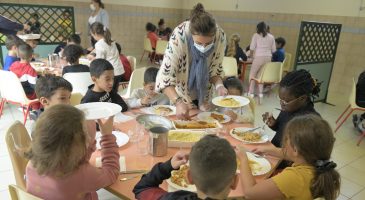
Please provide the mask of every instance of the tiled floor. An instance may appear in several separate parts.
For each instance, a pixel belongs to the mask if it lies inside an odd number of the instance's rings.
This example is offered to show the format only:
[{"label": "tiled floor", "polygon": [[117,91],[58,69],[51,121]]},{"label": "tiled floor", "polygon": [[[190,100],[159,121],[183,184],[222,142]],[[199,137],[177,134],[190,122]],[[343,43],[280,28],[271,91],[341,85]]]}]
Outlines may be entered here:
[{"label": "tiled floor", "polygon": [[[357,148],[356,143],[359,134],[355,131],[350,118],[335,135],[337,139],[332,157],[338,165],[338,169],[342,177],[341,196],[337,199],[344,200],[346,199],[361,200],[365,199],[365,141]],[[11,164],[5,144],[5,135],[7,128],[16,120],[22,121],[22,113],[18,110],[16,106],[6,105],[3,114],[0,119],[0,200],[5,200],[9,199],[7,185],[15,183]],[[343,105],[332,106],[318,102],[315,106],[318,112],[334,126],[335,119],[344,108]],[[258,106],[257,109],[256,124],[262,124],[260,115],[265,111],[274,111],[274,116],[278,112],[274,108],[279,107],[277,99],[274,94],[269,97],[265,97],[263,105]],[[117,199],[117,198],[104,190],[100,190],[99,193],[100,199]],[[27,125],[28,131],[33,122],[28,122]]]}]

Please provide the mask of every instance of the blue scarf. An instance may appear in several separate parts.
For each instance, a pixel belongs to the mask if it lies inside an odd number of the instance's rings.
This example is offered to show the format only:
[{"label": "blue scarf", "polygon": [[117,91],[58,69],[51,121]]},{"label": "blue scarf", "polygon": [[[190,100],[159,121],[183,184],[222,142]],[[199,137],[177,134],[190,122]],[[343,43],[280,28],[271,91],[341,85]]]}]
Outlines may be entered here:
[{"label": "blue scarf", "polygon": [[188,46],[192,60],[190,68],[189,67],[188,87],[190,91],[195,91],[197,95],[200,105],[204,102],[205,97],[207,93],[209,80],[209,68],[207,64],[207,59],[209,55],[213,52],[214,48],[214,45],[211,49],[204,53],[200,52],[199,50],[195,48],[194,43],[192,36],[191,35],[188,39]]}]

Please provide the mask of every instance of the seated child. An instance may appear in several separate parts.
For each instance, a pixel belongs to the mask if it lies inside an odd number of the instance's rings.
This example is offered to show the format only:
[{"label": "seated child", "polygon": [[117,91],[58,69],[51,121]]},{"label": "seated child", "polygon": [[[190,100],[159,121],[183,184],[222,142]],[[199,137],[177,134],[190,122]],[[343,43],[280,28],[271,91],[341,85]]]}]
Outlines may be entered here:
[{"label": "seated child", "polygon": [[[72,44],[77,45],[81,45],[81,39],[79,35],[77,34],[71,34],[67,39],[66,43],[62,43],[57,46],[54,51],[55,54],[58,54],[63,51],[64,48],[68,45]],[[83,48],[83,54],[86,54],[85,50]]]},{"label": "seated child", "polygon": [[[233,122],[234,121],[240,123],[254,123],[254,114],[253,116],[254,108],[254,102],[251,102],[255,100],[251,99],[250,98],[250,104],[247,106],[242,107],[237,109],[227,109],[223,108],[223,110],[224,114],[229,115]],[[225,80],[224,81],[223,83],[225,87],[228,91],[228,95],[242,96],[243,92],[243,87],[241,81],[235,77],[230,77]]]},{"label": "seated child", "polygon": [[17,56],[17,50],[19,46],[19,45],[23,43],[20,39],[13,35],[8,35],[6,38],[5,45],[8,51],[8,53],[5,59],[3,70],[9,71],[10,66],[16,61],[19,61],[19,59]]},{"label": "seated child", "polygon": [[79,64],[79,60],[80,58],[83,54],[83,50],[81,46],[73,44],[71,44],[66,46],[63,52],[63,56],[65,56],[66,60],[70,65],[69,66],[65,66],[62,71],[62,75],[66,74],[67,73],[88,72],[90,72],[89,66],[81,64]]},{"label": "seated child", "polygon": [[41,115],[36,123],[30,150],[25,154],[29,161],[26,170],[26,191],[43,199],[63,200],[64,199],[98,199],[96,191],[112,184],[118,179],[120,167],[119,164],[119,154],[115,136],[112,134],[113,124],[113,117],[111,117],[103,123],[103,121],[97,120],[102,134],[100,143],[101,147],[101,155],[102,167],[98,168],[90,165],[88,155],[89,137],[85,128],[86,124],[84,113],[73,106],[60,104],[50,107]]},{"label": "seated child", "polygon": [[40,34],[41,32],[41,25],[39,21],[39,15],[36,13],[32,13],[30,16],[30,18],[28,22],[27,23],[27,24],[30,28],[30,30],[25,32],[28,34]]},{"label": "seated child", "polygon": [[65,79],[61,77],[52,75],[44,75],[46,76],[42,76],[37,80],[35,88],[36,95],[44,109],[46,109],[54,105],[62,104],[66,104],[69,105],[70,103],[71,93],[73,88],[72,87],[71,83],[69,82]]},{"label": "seated child", "polygon": [[[238,183],[238,175],[236,175],[237,164],[235,151],[228,141],[213,135],[208,135],[204,137],[193,146],[189,156],[187,154],[180,152],[176,153],[172,158],[164,163],[159,163],[154,166],[150,172],[142,176],[141,180],[136,185],[133,190],[133,191],[137,200],[155,200],[159,199],[168,200],[184,199],[188,200],[209,199],[226,199],[232,188],[235,189]],[[179,169],[181,165],[187,164],[187,157],[189,157],[189,164],[190,168],[187,173],[187,179],[191,184],[195,184],[197,189],[197,193],[186,191],[166,192],[158,186],[166,179],[170,178],[171,174],[171,171]]]},{"label": "seated child", "polygon": [[145,71],[144,76],[144,87],[142,88],[133,90],[132,95],[131,93],[131,98],[127,100],[127,103],[129,107],[133,108],[150,106],[155,105],[168,105],[170,102],[168,98],[165,94],[155,92],[155,84],[156,78],[158,71],[158,69],[154,67],[150,67]]},{"label": "seated child", "polygon": [[[356,87],[356,104],[360,107],[365,108],[365,89],[364,91],[365,85],[365,71],[364,71],[359,75]],[[354,125],[360,132],[364,132],[365,130],[365,113],[362,114],[358,116],[357,114],[353,115],[353,121]]]},{"label": "seated child", "polygon": [[125,72],[124,73],[122,76],[123,76],[123,81],[129,81],[132,73],[132,69],[131,64],[125,55],[122,54],[122,52],[121,45],[118,43],[116,43],[117,48],[119,53],[119,56],[123,66]]},{"label": "seated child", "polygon": [[37,73],[34,68],[30,65],[30,62],[32,58],[33,50],[30,45],[23,43],[18,48],[18,55],[21,61],[17,61],[12,64],[10,68],[10,71],[17,75],[17,76],[20,80],[24,90],[26,94],[29,99],[36,99],[36,95],[34,90],[37,78]]},{"label": "seated child", "polygon": [[328,122],[320,118],[318,115],[309,114],[295,117],[287,123],[283,139],[283,148],[277,148],[272,145],[265,152],[261,151],[254,151],[257,153],[265,153],[269,155],[278,157],[282,159],[290,160],[294,162],[291,167],[287,167],[280,173],[268,179],[256,182],[251,172],[249,165],[249,161],[246,154],[242,149],[237,151],[237,156],[240,162],[240,173],[242,188],[246,199],[311,199],[322,198],[328,200],[334,200],[338,197],[340,188],[340,174],[335,170],[336,164],[330,160],[335,140],[332,129]]},{"label": "seated child", "polygon": [[286,43],[285,39],[281,37],[279,37],[275,39],[276,45],[276,49],[277,49],[272,55],[272,62],[283,62],[285,58],[285,52],[284,47]]},{"label": "seated child", "polygon": [[90,85],[87,92],[81,101],[81,103],[96,102],[109,102],[119,104],[122,108],[122,112],[128,111],[128,107],[122,98],[116,91],[112,91],[113,87],[114,79],[114,69],[112,65],[107,60],[103,59],[96,59],[91,62],[90,67],[90,74],[94,84]]}]

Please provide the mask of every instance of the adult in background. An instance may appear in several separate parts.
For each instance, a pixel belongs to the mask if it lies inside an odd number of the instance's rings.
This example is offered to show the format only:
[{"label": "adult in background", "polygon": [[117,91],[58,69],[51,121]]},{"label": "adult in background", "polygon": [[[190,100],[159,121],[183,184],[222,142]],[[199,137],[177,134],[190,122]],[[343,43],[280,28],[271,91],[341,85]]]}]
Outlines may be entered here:
[{"label": "adult in background", "polygon": [[[238,65],[236,66],[239,66],[239,61],[247,61],[247,56],[239,45],[240,39],[240,35],[237,33],[233,34],[232,34],[227,45],[225,56],[229,57],[233,57],[235,58]],[[241,73],[241,69],[242,68],[238,67],[238,72]]]},{"label": "adult in background", "polygon": [[91,38],[91,43],[92,47],[91,51],[94,48],[96,41],[93,37],[91,37],[90,32],[91,25],[96,22],[100,22],[101,24],[107,28],[109,28],[109,16],[106,10],[104,9],[105,7],[101,0],[91,0],[90,8],[92,12],[88,20],[88,33]]},{"label": "adult in background", "polygon": [[[275,38],[270,34],[269,34],[267,26],[265,22],[260,22],[257,26],[257,32],[253,35],[250,46],[250,57],[253,57],[253,61],[249,77],[250,82],[248,95],[252,98],[254,97],[256,83],[252,79],[256,77],[263,66],[267,63],[271,62],[272,53],[276,51]],[[258,84],[259,90],[258,94],[261,103],[263,96],[263,84]]]},{"label": "adult in background", "polygon": [[177,111],[177,117],[180,119],[189,119],[189,110],[197,106],[203,111],[209,109],[209,101],[211,97],[210,89],[214,86],[219,95],[227,95],[227,90],[223,85],[221,76],[223,71],[222,64],[226,42],[226,36],[222,29],[216,24],[215,20],[211,14],[206,12],[202,4],[198,3],[191,12],[190,20],[184,22],[174,29],[172,34],[156,80],[156,91],[161,91],[168,96],[171,102],[176,105]]},{"label": "adult in background", "polygon": [[26,24],[22,24],[14,21],[2,15],[0,15],[0,33],[6,35],[17,35],[17,33],[25,30],[25,31],[30,29],[30,26]]}]

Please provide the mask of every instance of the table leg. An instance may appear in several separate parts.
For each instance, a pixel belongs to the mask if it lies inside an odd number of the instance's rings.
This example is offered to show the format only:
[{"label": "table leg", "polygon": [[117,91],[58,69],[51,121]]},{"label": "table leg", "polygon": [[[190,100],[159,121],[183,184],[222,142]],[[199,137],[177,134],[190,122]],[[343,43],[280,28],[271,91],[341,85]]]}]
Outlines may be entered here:
[{"label": "table leg", "polygon": [[242,63],[241,66],[241,77],[240,78],[242,82],[244,82],[245,74],[246,69],[247,65],[246,63]]}]

